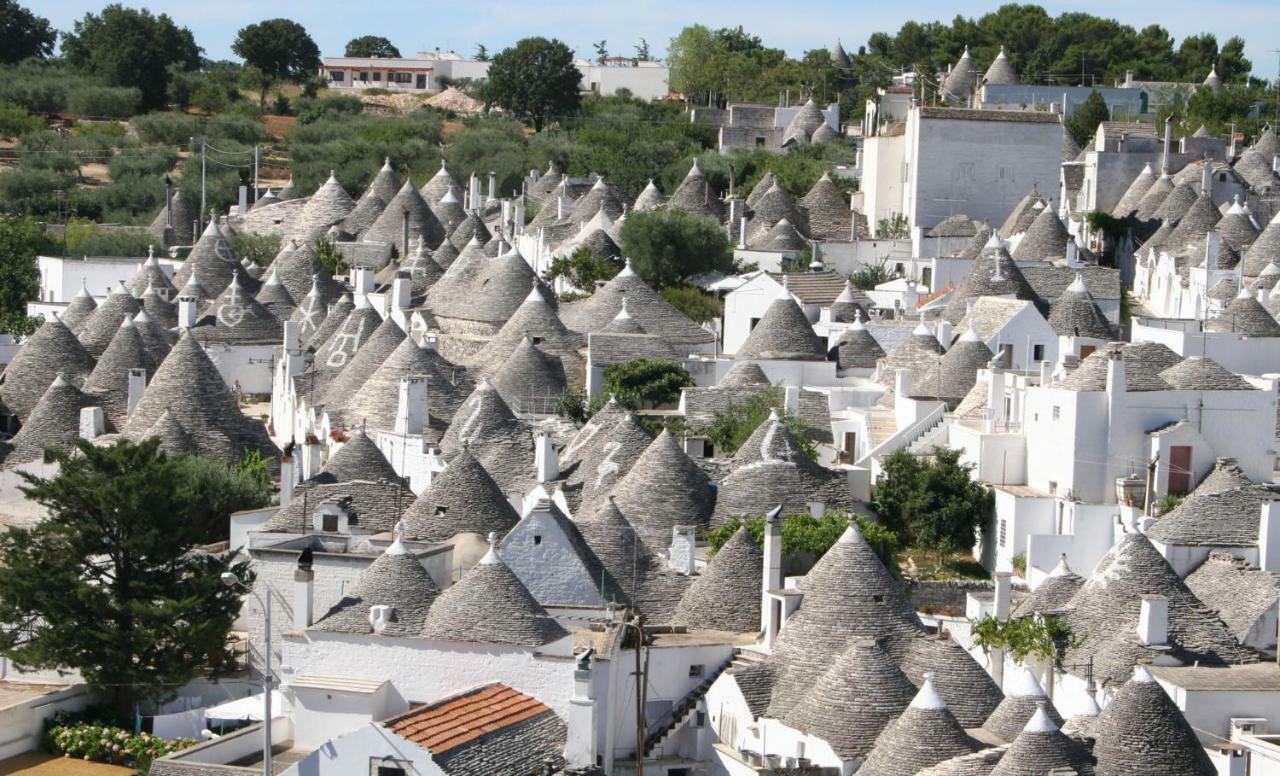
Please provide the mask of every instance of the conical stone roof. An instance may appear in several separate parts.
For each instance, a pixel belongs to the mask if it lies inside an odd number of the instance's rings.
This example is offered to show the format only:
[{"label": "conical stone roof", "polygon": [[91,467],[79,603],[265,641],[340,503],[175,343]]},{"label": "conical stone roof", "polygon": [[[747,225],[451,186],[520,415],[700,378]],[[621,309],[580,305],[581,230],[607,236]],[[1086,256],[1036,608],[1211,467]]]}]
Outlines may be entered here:
[{"label": "conical stone roof", "polygon": [[1003,698],[1001,691],[987,672],[966,649],[948,636],[918,635],[910,638],[901,637],[887,641],[884,646],[898,662],[904,673],[914,682],[923,684],[925,677],[932,673],[936,689],[945,700],[953,716],[965,728],[980,727],[999,706]]},{"label": "conical stone roof", "polygon": [[771,303],[765,313],[735,354],[735,358],[757,360],[826,360],[826,349],[804,313],[784,285],[782,295]]},{"label": "conical stone roof", "polygon": [[1067,736],[1060,730],[1061,722],[1055,719],[1047,700],[1042,700],[1023,727],[1012,740],[1012,744],[991,773],[991,776],[1039,776],[1052,773],[1059,769],[1086,776],[1093,773],[1093,760],[1088,750],[1079,742]]},{"label": "conical stone roof", "polygon": [[518,420],[496,389],[488,380],[483,380],[457,411],[441,441],[441,449],[450,460],[466,445],[505,492],[523,488],[530,483],[532,475],[533,437],[526,424]]},{"label": "conical stone roof", "polygon": [[664,559],[654,553],[620,511],[611,496],[602,500],[594,510],[583,515],[577,522],[582,535],[606,572],[606,591],[615,590],[621,603],[627,603],[639,610],[649,623],[669,623],[673,621],[675,610],[690,584],[690,578],[676,573],[669,569]]},{"label": "conical stone roof", "polygon": [[875,369],[879,360],[885,358],[886,354],[881,345],[866,328],[859,313],[859,318],[843,332],[828,354],[828,360],[836,361],[838,370],[855,368],[860,369]]},{"label": "conical stone roof", "polygon": [[27,417],[21,428],[10,442],[11,448],[4,460],[5,467],[41,460],[47,449],[62,451],[70,450],[79,435],[79,422],[80,410],[93,404],[92,400],[59,373],[48,387],[39,401]]},{"label": "conical stone roof", "polygon": [[190,331],[203,344],[213,343],[228,344],[275,344],[281,342],[283,335],[282,322],[254,298],[249,290],[241,285],[239,277],[235,277],[218,298],[208,304],[201,319]]},{"label": "conical stone roof", "polygon": [[129,283],[129,288],[135,297],[141,297],[149,286],[153,286],[172,295],[177,291],[172,282],[156,260],[154,253],[154,248],[150,248],[148,257],[141,265]]},{"label": "conical stone roof", "polygon": [[1200,194],[1200,181],[1198,179],[1177,184],[1164,200],[1154,214],[1155,218],[1167,221],[1180,219],[1196,201]]},{"label": "conical stone roof", "polygon": [[1187,246],[1202,242],[1205,236],[1221,219],[1221,215],[1214,204],[1211,195],[1205,192],[1201,192],[1179,219],[1177,225],[1163,247],[1171,252],[1181,251]]},{"label": "conical stone roof", "polygon": [[152,363],[158,366],[167,356],[172,346],[177,341],[178,333],[154,321],[144,308],[132,321],[145,348],[150,356]]},{"label": "conical stone roof", "polygon": [[1013,253],[1013,258],[1019,261],[1039,261],[1066,255],[1066,245],[1071,238],[1061,220],[1051,208],[1046,207],[1038,215],[1019,242]]},{"label": "conical stone roof", "polygon": [[1050,307],[1049,324],[1059,336],[1086,337],[1110,340],[1113,334],[1111,324],[1092,297],[1082,276],[1078,272],[1075,279]]},{"label": "conical stone roof", "polygon": [[407,537],[432,542],[446,542],[459,534],[468,533],[486,536],[492,531],[501,537],[519,522],[519,516],[498,485],[465,445],[443,471],[434,475],[430,486],[410,505],[404,516]]},{"label": "conical stone roof", "polygon": [[881,732],[858,772],[862,776],[913,776],[923,769],[948,759],[973,752],[977,747],[972,739],[966,734],[934,687],[930,675],[926,675],[925,682],[904,712]]},{"label": "conical stone roof", "polygon": [[621,311],[623,297],[627,299],[628,311],[647,332],[679,346],[709,343],[714,340],[714,335],[696,324],[683,313],[673,307],[657,292],[651,288],[633,271],[628,263],[617,275],[585,300],[563,306],[560,311],[561,320],[572,330],[584,333],[603,331]]},{"label": "conical stone roof", "polygon": [[1051,572],[1031,593],[1020,602],[1016,610],[1018,616],[1026,616],[1036,612],[1045,613],[1054,613],[1064,608],[1084,583],[1084,579],[1073,571],[1068,565],[1064,554]]},{"label": "conical stone roof", "polygon": [[702,573],[694,578],[676,610],[674,617],[675,624],[694,628],[716,630],[736,633],[759,632],[761,619],[761,582],[763,571],[763,553],[743,524],[712,558]]},{"label": "conical stone roof", "polygon": [[322,345],[327,337],[317,338],[317,334],[322,332],[328,319],[335,313],[339,316],[326,334],[332,333],[354,306],[354,302],[349,294],[345,294],[341,298],[329,296],[328,286],[316,276],[310,289],[290,316],[290,320],[300,323],[299,333],[300,343],[304,345]]},{"label": "conical stone roof", "polygon": [[397,529],[397,536],[391,545],[361,573],[354,586],[337,604],[311,626],[313,630],[366,634],[374,632],[370,616],[372,606],[391,606],[391,618],[380,633],[389,636],[419,636],[430,608],[441,592],[421,563],[405,546]]},{"label": "conical stone roof", "polygon": [[398,408],[400,380],[407,377],[425,377],[427,381],[429,424],[435,429],[443,429],[448,419],[453,417],[473,386],[464,371],[443,359],[434,348],[421,346],[411,337],[404,337],[398,346],[364,382],[349,400],[340,401],[343,418],[350,424],[365,424],[373,430],[388,430],[394,428]]},{"label": "conical stone roof", "polygon": [[134,317],[142,308],[139,302],[121,282],[112,291],[81,328],[78,339],[93,358],[99,357],[106,349],[117,330],[125,319]]},{"label": "conical stone roof", "polygon": [[938,363],[919,379],[918,384],[913,385],[913,390],[917,395],[934,397],[946,401],[949,406],[954,406],[970,392],[976,382],[978,370],[988,366],[994,354],[971,327],[942,356]]},{"label": "conical stone roof", "polygon": [[286,243],[270,266],[295,300],[303,300],[318,283],[326,306],[339,297],[341,293],[341,287],[318,257],[311,242],[290,240]]},{"label": "conical stone roof", "polygon": [[943,318],[957,325],[965,316],[967,309],[967,300],[987,296],[1000,296],[1026,300],[1036,300],[1037,296],[1013,258],[1005,248],[999,237],[993,235],[991,239],[950,296],[943,313]]},{"label": "conical stone roof", "polygon": [[[430,246],[439,245],[445,238],[444,228],[410,180],[406,180],[400,190],[391,200],[378,218],[361,237],[361,241],[391,244],[399,256],[406,256],[413,248],[412,241],[420,237]],[[405,244],[404,229],[406,217],[409,225],[409,243]]]},{"label": "conical stone roof", "polygon": [[1002,224],[999,231],[1004,237],[1008,238],[1025,231],[1044,206],[1044,199],[1038,190],[1037,184],[1033,184],[1029,192],[1018,202]]},{"label": "conical stone roof", "polygon": [[126,318],[85,382],[85,391],[94,397],[96,403],[102,406],[107,421],[113,429],[122,428],[128,416],[127,400],[128,396],[129,373],[132,368],[143,369],[149,381],[154,374],[157,365],[153,360],[132,320]]},{"label": "conical stone roof", "polygon": [[440,168],[424,185],[420,191],[421,196],[432,206],[438,204],[451,189],[460,189],[457,181],[448,170],[444,160],[442,158]]},{"label": "conical stone roof", "polygon": [[648,447],[614,489],[612,494],[617,507],[650,547],[665,548],[670,545],[673,527],[677,525],[706,526],[714,507],[715,494],[708,477],[682,449],[670,432],[664,430]]},{"label": "conical stone roof", "polygon": [[564,478],[562,490],[576,514],[593,509],[631,469],[652,442],[652,437],[646,429],[638,423],[630,411],[612,398],[585,424],[565,447],[560,456],[561,472]]},{"label": "conical stone roof", "polygon": [[497,334],[467,363],[482,376],[492,376],[526,338],[537,338],[539,348],[550,355],[569,356],[576,353],[585,343],[585,339],[565,326],[557,312],[546,300],[540,286],[534,284],[516,311],[503,325]]},{"label": "conical stone roof", "polygon": [[84,322],[90,318],[98,306],[82,280],[82,286],[63,311],[59,319],[74,333]]},{"label": "conical stone roof", "polygon": [[175,287],[181,288],[194,277],[205,289],[207,294],[216,296],[229,284],[239,264],[239,258],[215,219],[210,219],[209,223],[185,260],[175,273],[172,283]]},{"label": "conical stone roof", "polygon": [[1136,213],[1137,220],[1146,221],[1157,218],[1157,213],[1174,188],[1173,182],[1168,173],[1159,175],[1139,201]]},{"label": "conical stone roof", "polygon": [[456,583],[438,596],[427,615],[420,635],[428,639],[485,644],[505,644],[539,647],[569,635],[533,597],[492,548],[485,557]]},{"label": "conical stone roof", "polygon": [[152,427],[145,433],[144,438],[158,438],[161,451],[171,456],[193,453],[197,450],[196,443],[190,434],[172,414],[166,411],[160,417]]},{"label": "conical stone roof", "polygon": [[494,387],[507,403],[518,412],[534,414],[547,414],[553,411],[555,400],[568,388],[564,366],[558,357],[547,354],[526,337],[510,355],[504,365],[494,372],[491,379]]},{"label": "conical stone roof", "polygon": [[966,45],[962,55],[955,65],[947,75],[942,84],[942,91],[947,98],[956,101],[965,101],[975,92],[977,77],[976,68]]},{"label": "conical stone roof", "polygon": [[1000,51],[985,73],[983,80],[987,85],[1011,85],[1018,84],[1019,80],[1011,63],[1005,53],[1004,47],[1001,47]]},{"label": "conical stone roof", "polygon": [[721,206],[719,195],[712,188],[704,173],[699,169],[696,157],[690,170],[666,203],[666,207],[712,218],[719,222],[721,215]]},{"label": "conical stone roof", "polygon": [[598,178],[591,188],[575,204],[567,220],[575,224],[587,223],[601,211],[612,221],[617,221],[627,209],[628,201],[625,194],[615,187],[605,182],[603,178]]},{"label": "conical stone roof", "polygon": [[813,100],[809,98],[788,124],[783,134],[782,145],[794,144],[805,145],[810,142],[810,137],[815,130],[825,122],[824,116]]},{"label": "conical stone roof", "polygon": [[812,685],[829,669],[832,656],[842,654],[854,640],[911,637],[923,630],[913,609],[906,600],[899,582],[895,580],[854,525],[850,526],[805,577],[802,588],[805,594],[801,605],[782,628],[768,662],[777,671],[767,716],[782,718],[804,698]]},{"label": "conical stone roof", "polygon": [[349,440],[331,456],[323,468],[309,482],[326,484],[359,480],[376,482],[381,479],[396,481],[401,479],[385,456],[362,427],[350,436]]},{"label": "conical stone roof", "polygon": [[451,235],[467,218],[467,213],[453,191],[449,191],[432,209],[446,234]]},{"label": "conical stone roof", "polygon": [[1217,223],[1216,228],[1222,238],[1231,248],[1238,252],[1243,252],[1252,245],[1259,235],[1259,231],[1254,225],[1252,218],[1245,209],[1239,203],[1237,199]]},{"label": "conical stone roof", "polygon": [[816,240],[827,241],[847,241],[851,239],[852,225],[852,213],[848,201],[840,192],[828,174],[825,171],[821,177],[799,202],[799,206],[807,221],[810,237]]},{"label": "conical stone roof", "polygon": [[1276,216],[1269,222],[1245,253],[1242,271],[1245,277],[1258,277],[1270,262],[1280,263],[1280,211]]},{"label": "conical stone roof", "polygon": [[810,143],[816,145],[830,142],[839,139],[840,134],[827,123],[823,123],[810,135]]},{"label": "conical stone roof", "polygon": [[1040,710],[1055,727],[1063,725],[1062,718],[1049,702],[1047,694],[1030,669],[1025,666],[1019,666],[1006,673],[1004,688],[1005,698],[982,726],[1005,741],[1013,741]]},{"label": "conical stone roof", "polygon": [[1206,322],[1204,326],[1206,331],[1219,332],[1232,332],[1252,337],[1280,337],[1280,325],[1247,289],[1242,289],[1235,299],[1228,303],[1218,316]]},{"label": "conical stone roof", "polygon": [[1124,218],[1136,214],[1144,196],[1149,191],[1156,181],[1156,177],[1149,163],[1133,180],[1113,209],[1112,215],[1118,218]]},{"label": "conical stone roof", "polygon": [[761,250],[787,252],[798,252],[803,250],[807,243],[803,237],[788,219],[783,218],[755,241],[752,247]]},{"label": "conical stone roof", "polygon": [[124,435],[135,440],[144,438],[165,411],[172,412],[181,424],[193,433],[199,454],[237,463],[245,450],[258,450],[265,458],[276,458],[281,452],[270,439],[263,425],[243,415],[227,385],[194,337],[187,333],[179,339],[148,385],[123,430]]},{"label": "conical stone roof", "polygon": [[158,325],[166,329],[177,328],[177,303],[164,298],[154,287],[148,287],[139,300],[143,312],[147,313],[148,317]]},{"label": "conical stone roof", "polygon": [[801,700],[785,717],[784,724],[826,741],[843,760],[866,756],[885,727],[905,711],[917,693],[916,688],[887,654],[871,639],[861,639],[853,642],[819,678]]},{"label": "conical stone roof", "polygon": [[753,210],[756,204],[759,200],[767,192],[777,185],[778,181],[772,170],[766,170],[759,180],[748,194],[745,201],[747,208]]},{"label": "conical stone roof", "polygon": [[342,222],[355,208],[355,202],[340,184],[331,170],[330,176],[307,201],[298,215],[293,234],[302,241],[311,241],[334,225]]},{"label": "conical stone roof", "polygon": [[33,334],[25,340],[6,368],[0,386],[0,401],[24,423],[56,376],[61,374],[73,385],[82,384],[95,365],[95,360],[65,325],[54,315],[39,326]]},{"label": "conical stone roof", "polygon": [[663,198],[660,191],[654,183],[651,178],[648,183],[636,199],[631,209],[636,212],[650,212],[662,206],[663,202]]},{"label": "conical stone roof", "polygon": [[1095,729],[1097,738],[1093,749],[1098,776],[1165,776],[1176,773],[1182,776],[1214,776],[1217,772],[1192,728],[1174,703],[1146,668],[1141,666],[1133,671],[1133,678],[1120,689],[1109,702],[1098,719]]},{"label": "conical stone roof", "polygon": [[466,216],[464,220],[456,226],[449,236],[449,243],[460,252],[473,240],[483,246],[492,241],[493,237],[487,226],[477,212],[471,211]]},{"label": "conical stone roof", "polygon": [[273,268],[256,297],[256,301],[276,318],[280,322],[286,321],[290,319],[297,306],[287,288],[280,280],[277,272]]},{"label": "conical stone roof", "polygon": [[394,315],[388,315],[358,348],[347,367],[343,367],[340,372],[329,384],[323,396],[317,400],[318,404],[340,410],[346,403],[380,367],[407,337]]}]

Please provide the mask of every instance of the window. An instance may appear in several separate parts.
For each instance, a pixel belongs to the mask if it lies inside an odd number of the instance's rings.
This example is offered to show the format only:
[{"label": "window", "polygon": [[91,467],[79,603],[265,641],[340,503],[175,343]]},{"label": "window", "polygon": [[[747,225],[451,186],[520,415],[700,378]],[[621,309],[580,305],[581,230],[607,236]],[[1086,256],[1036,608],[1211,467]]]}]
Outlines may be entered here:
[{"label": "window", "polygon": [[762,136],[755,136],[755,146],[761,148],[765,147],[765,138]]},{"label": "window", "polygon": [[1007,540],[1007,521],[1003,519],[999,520],[998,537],[998,543],[1000,547],[1006,546]]},{"label": "window", "polygon": [[753,317],[749,319],[749,331],[753,331],[759,322],[761,318]]},{"label": "window", "polygon": [[1058,488],[1058,483],[1055,481],[1049,481],[1048,486],[1048,491],[1050,495],[1056,495]]},{"label": "window", "polygon": [[358,80],[365,82],[369,81],[370,79],[369,73],[367,71],[358,73]]},{"label": "window", "polygon": [[342,71],[332,71],[328,74],[330,75],[330,80],[334,82],[343,82],[345,78],[345,73]]},{"label": "window", "polygon": [[406,776],[411,765],[408,761],[389,758],[374,757],[369,759],[369,772],[371,776]]},{"label": "window", "polygon": [[708,440],[703,442],[703,458],[713,458],[715,449],[713,444]]},{"label": "window", "polygon": [[405,769],[397,765],[378,765],[375,772],[377,776],[406,776],[407,772]]},{"label": "window", "polygon": [[405,72],[397,72],[393,74],[394,82],[398,84],[408,84],[412,82],[414,74]]},{"label": "window", "polygon": [[541,544],[542,538],[540,535],[534,535],[534,542],[535,546]]},{"label": "window", "polygon": [[374,71],[372,75],[372,80],[379,83],[382,79],[382,75],[383,75],[381,71]]},{"label": "window", "polygon": [[699,677],[703,676],[705,669],[705,664],[692,664],[689,666],[688,675],[690,677]]},{"label": "window", "polygon": [[706,716],[705,712],[701,711],[697,711],[694,723],[694,727],[701,728],[706,726]]},{"label": "window", "polygon": [[1082,360],[1090,355],[1096,351],[1096,346],[1090,345],[1082,345],[1080,351],[1079,358]]},{"label": "window", "polygon": [[1060,406],[1054,405],[1052,408],[1052,419],[1056,421],[1060,419]]},{"label": "window", "polygon": [[1038,362],[1044,360],[1045,345],[1041,344],[1033,345],[1033,360]]},{"label": "window", "polygon": [[337,515],[331,514],[322,515],[322,532],[335,533],[339,531],[339,520]]},{"label": "window", "polygon": [[873,594],[873,602],[878,603],[883,603],[883,594]]}]

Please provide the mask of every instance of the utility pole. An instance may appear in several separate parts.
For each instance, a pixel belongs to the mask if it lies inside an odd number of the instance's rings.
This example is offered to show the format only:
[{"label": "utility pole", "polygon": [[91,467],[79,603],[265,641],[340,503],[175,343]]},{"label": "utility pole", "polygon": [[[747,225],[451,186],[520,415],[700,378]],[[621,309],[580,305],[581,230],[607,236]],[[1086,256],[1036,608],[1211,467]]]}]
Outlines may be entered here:
[{"label": "utility pole", "polygon": [[201,197],[200,218],[202,223],[205,216],[207,204],[206,195],[207,166],[206,157],[206,145],[205,140],[202,136],[201,141]]},{"label": "utility pole", "polygon": [[635,656],[636,728],[635,736],[636,746],[635,758],[636,768],[636,776],[644,776],[644,764],[646,735],[645,706],[645,688],[647,681],[645,674],[645,668],[641,653],[644,645],[644,631],[638,616],[634,616],[630,624],[636,634]]},{"label": "utility pole", "polygon": [[253,201],[256,205],[258,201],[259,193],[259,161],[260,155],[259,146],[255,144],[254,151]]}]

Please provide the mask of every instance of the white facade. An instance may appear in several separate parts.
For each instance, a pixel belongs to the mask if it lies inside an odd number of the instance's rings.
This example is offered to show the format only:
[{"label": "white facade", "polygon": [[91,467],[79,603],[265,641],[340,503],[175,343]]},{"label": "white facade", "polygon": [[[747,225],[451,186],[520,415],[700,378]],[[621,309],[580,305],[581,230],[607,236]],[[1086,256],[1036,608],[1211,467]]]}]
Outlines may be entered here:
[{"label": "white facade", "polygon": [[[82,283],[96,300],[103,300],[121,281],[127,285],[146,261],[146,257],[99,257],[65,258],[40,255],[36,257],[39,274],[39,299],[33,301],[66,304],[82,289]],[[158,263],[170,278],[183,262],[157,257]]]}]

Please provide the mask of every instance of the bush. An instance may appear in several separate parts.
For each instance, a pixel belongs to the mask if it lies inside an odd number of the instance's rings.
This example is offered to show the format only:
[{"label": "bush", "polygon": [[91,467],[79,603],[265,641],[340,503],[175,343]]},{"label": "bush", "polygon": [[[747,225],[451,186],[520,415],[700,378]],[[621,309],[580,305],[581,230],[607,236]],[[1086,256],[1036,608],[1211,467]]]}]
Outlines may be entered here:
[{"label": "bush", "polygon": [[877,482],[872,507],[885,524],[914,545],[941,553],[967,551],[972,548],[978,531],[988,518],[994,501],[992,492],[971,478],[972,465],[959,462],[962,451],[948,448],[934,448],[931,458],[919,458],[903,450],[890,454],[882,463],[883,473]]},{"label": "bush", "polygon": [[[820,519],[804,513],[781,516],[782,550],[783,556],[807,554],[820,558],[839,538],[848,527],[850,514],[836,511],[825,513]],[[854,516],[858,529],[881,561],[894,577],[900,577],[901,573],[896,556],[899,549],[898,539],[892,531],[862,516]],[[705,536],[712,556],[729,540],[742,524],[741,518],[733,517],[722,526],[708,531]],[[765,517],[749,517],[746,522],[747,528],[758,545],[763,548]]]},{"label": "bush", "polygon": [[323,183],[332,169],[348,192],[358,193],[365,188],[386,157],[397,169],[408,169],[417,172],[423,181],[439,167],[442,121],[435,112],[419,112],[400,117],[331,114],[310,123],[296,125],[290,139],[293,178],[300,191],[309,191]]},{"label": "bush", "polygon": [[678,285],[692,277],[715,271],[728,272],[732,270],[732,250],[725,230],[712,219],[678,210],[662,209],[658,211],[630,213],[623,223],[620,236],[622,246],[631,259],[633,269],[650,284],[660,288]]},{"label": "bush", "polygon": [[610,259],[597,259],[591,253],[589,248],[579,248],[571,257],[558,257],[553,260],[546,277],[550,282],[562,277],[574,288],[581,290],[585,296],[591,295],[596,287],[596,283],[611,280],[622,268],[622,262],[615,257]]},{"label": "bush", "polygon": [[142,257],[147,255],[149,247],[156,243],[155,236],[133,229],[125,230],[108,228],[84,219],[73,219],[67,223],[63,242],[67,255],[74,257],[92,256]]},{"label": "bush", "polygon": [[[741,402],[729,401],[724,409],[714,413],[712,420],[707,426],[694,430],[710,439],[719,455],[723,457],[733,454],[769,416],[770,412],[783,409],[784,402],[782,388],[772,387]],[[782,412],[781,419],[806,454],[816,460],[817,454],[816,446],[808,435],[808,426],[794,413]]]},{"label": "bush", "polygon": [[339,116],[352,116],[359,115],[363,112],[364,104],[359,98],[351,95],[339,95],[325,98],[314,98],[301,97],[296,102],[296,111],[299,124],[311,124],[327,118]]},{"label": "bush", "polygon": [[148,148],[114,156],[109,163],[109,173],[112,179],[116,180],[130,176],[153,176],[158,178],[172,170],[179,158],[173,150],[166,148]]},{"label": "bush", "polygon": [[282,239],[280,235],[262,234],[255,234],[247,232],[240,232],[232,235],[229,240],[237,256],[248,258],[259,266],[265,266],[271,262],[280,249]]},{"label": "bush", "polygon": [[667,302],[693,320],[698,323],[719,319],[723,314],[723,301],[715,295],[704,292],[694,286],[678,286],[662,289],[660,293]]},{"label": "bush", "polygon": [[72,184],[66,177],[48,169],[20,168],[0,174],[0,213],[13,214],[29,214],[36,217],[49,218],[58,214],[65,194]]},{"label": "bush", "polygon": [[74,88],[67,95],[67,112],[80,116],[98,118],[126,118],[135,114],[142,98],[139,89],[132,87],[83,86]]},{"label": "bush", "polygon": [[176,458],[181,476],[179,480],[191,495],[191,503],[203,504],[203,509],[190,517],[211,543],[228,537],[228,518],[232,512],[263,507],[270,502],[271,479],[265,464],[256,451],[247,452],[241,461],[233,466],[218,460],[192,455],[184,455]]},{"label": "bush", "polygon": [[38,117],[32,116],[23,108],[11,102],[0,101],[0,137],[7,138],[14,138],[41,130],[45,125],[43,120]]},{"label": "bush", "polygon": [[679,399],[682,387],[694,386],[693,378],[683,367],[673,362],[640,358],[606,368],[604,372],[604,394],[613,394],[620,403],[633,409],[652,407]]},{"label": "bush", "polygon": [[362,94],[369,96],[386,96],[392,93],[390,90],[380,87],[372,87],[362,90]]},{"label": "bush", "polygon": [[194,740],[184,739],[166,740],[145,732],[134,734],[119,727],[82,722],[63,724],[56,723],[45,732],[45,744],[51,753],[85,760],[122,765],[139,768],[144,773],[148,770],[152,761],[195,744]]}]

